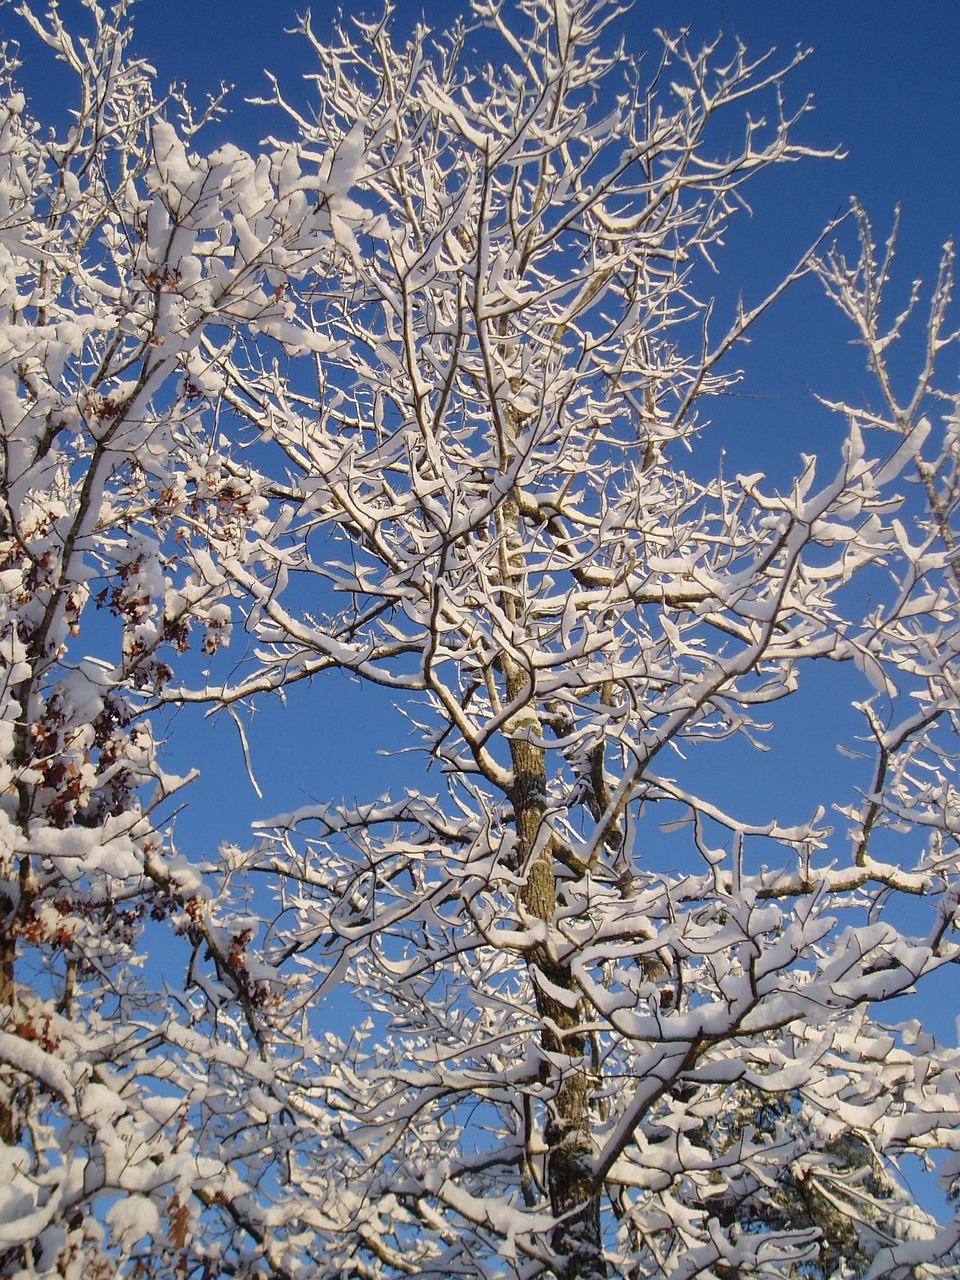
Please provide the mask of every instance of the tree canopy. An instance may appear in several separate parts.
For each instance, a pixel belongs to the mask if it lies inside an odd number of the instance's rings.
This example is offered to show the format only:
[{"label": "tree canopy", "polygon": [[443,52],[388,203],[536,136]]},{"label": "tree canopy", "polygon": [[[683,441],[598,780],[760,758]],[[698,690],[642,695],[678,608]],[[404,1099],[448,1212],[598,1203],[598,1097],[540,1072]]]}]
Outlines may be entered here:
[{"label": "tree canopy", "polygon": [[[86,35],[24,3],[20,17],[75,76],[77,110],[65,130],[35,121],[7,47],[0,118],[0,769],[0,1274],[12,1277],[523,1278],[945,1277],[955,1273],[960,1221],[935,1223],[895,1174],[903,1155],[938,1156],[945,1186],[957,1172],[960,1050],[937,1043],[906,996],[960,957],[957,787],[960,436],[950,248],[932,287],[889,299],[892,254],[860,207],[826,228],[775,290],[722,312],[709,289],[718,249],[763,169],[820,155],[801,141],[806,102],[791,110],[787,63],[726,41],[660,34],[644,61],[618,43],[622,13],[595,0],[475,0],[473,15],[500,50],[495,65],[476,61],[467,27],[397,39],[388,18],[301,32],[317,53],[309,112],[274,82],[289,128],[254,152],[202,142],[219,100],[198,113],[130,51],[129,5],[85,2]],[[247,848],[178,849],[170,821],[190,779],[169,770],[158,729],[171,709],[222,709],[242,728],[247,709],[335,673],[381,687],[408,720],[417,750],[408,787],[383,795],[374,752],[355,799],[322,798],[259,824]],[[836,403],[836,447],[784,485],[717,467],[709,410],[737,381],[737,345],[800,278],[815,277],[847,318],[875,384],[869,403]],[[792,816],[790,776],[748,814],[734,776],[826,665],[837,669],[860,731],[837,744],[855,758],[803,822]],[[906,394],[900,350],[922,304],[924,337]]]}]

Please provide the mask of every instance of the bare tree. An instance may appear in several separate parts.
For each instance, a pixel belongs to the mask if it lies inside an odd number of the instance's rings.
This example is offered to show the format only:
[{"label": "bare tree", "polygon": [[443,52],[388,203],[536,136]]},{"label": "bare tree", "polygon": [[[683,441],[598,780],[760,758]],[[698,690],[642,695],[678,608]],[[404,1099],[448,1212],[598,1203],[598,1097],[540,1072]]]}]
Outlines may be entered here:
[{"label": "bare tree", "polygon": [[204,342],[223,352],[257,341],[283,343],[294,331],[284,282],[311,269],[329,236],[329,218],[312,205],[287,154],[266,152],[255,160],[232,146],[192,159],[185,148],[219,102],[196,116],[183,99],[154,95],[151,68],[131,56],[123,3],[109,15],[90,2],[86,35],[67,31],[55,6],[44,18],[20,8],[32,34],[69,68],[76,94],[67,128],[40,130],[16,85],[16,51],[4,46],[0,119],[0,772],[0,1274],[111,1277],[121,1260],[170,1276],[185,1267],[189,1201],[223,1192],[224,1162],[201,1154],[187,1121],[197,1103],[197,1067],[214,1056],[207,1038],[164,1035],[176,1007],[156,972],[143,973],[149,943],[171,928],[191,945],[196,981],[220,983],[250,1028],[258,987],[243,955],[243,925],[210,928],[201,911],[202,874],[173,847],[169,800],[188,780],[162,768],[157,738],[146,713],[191,645],[210,656],[230,638],[224,579],[210,573],[209,532],[221,550],[270,524],[235,445],[218,432],[217,404],[223,380]]},{"label": "bare tree", "polygon": [[[90,1207],[100,1263],[176,1274],[296,1277],[696,1277],[951,1274],[960,1225],[934,1225],[888,1172],[889,1160],[957,1145],[957,1053],[881,1007],[956,959],[958,805],[951,756],[957,725],[957,405],[937,388],[950,288],[949,256],[933,291],[919,376],[903,400],[887,360],[906,318],[882,319],[892,248],[877,251],[864,214],[852,263],[826,233],[773,293],[720,314],[704,284],[752,173],[807,156],[780,86],[790,68],[719,41],[701,48],[664,35],[652,70],[612,45],[617,13],[584,0],[478,1],[474,14],[498,42],[498,65],[475,71],[468,30],[395,42],[387,22],[357,23],[325,44],[303,23],[318,56],[313,114],[274,92],[297,137],[255,159],[229,147],[204,157],[139,75],[121,146],[109,112],[88,105],[79,149],[40,142],[10,110],[9,227],[27,227],[12,289],[62,263],[16,310],[14,354],[3,358],[4,438],[61,414],[67,426],[30,455],[30,494],[59,495],[46,456],[62,457],[63,505],[36,534],[8,481],[10,536],[57,575],[35,595],[53,647],[13,628],[8,687],[17,798],[8,916],[89,920],[95,965],[58,1014],[73,1076],[58,1091],[53,1048],[3,1032],[10,1183],[59,1229],[76,1203]],[[401,795],[306,806],[265,824],[250,850],[225,847],[204,881],[157,838],[143,795],[155,756],[130,771],[121,804],[129,868],[92,797],[111,760],[79,708],[51,749],[24,755],[63,687],[121,699],[134,746],[150,711],[199,704],[233,710],[334,669],[383,688],[414,726],[425,775]],[[880,388],[877,408],[838,405],[838,454],[778,493],[759,474],[724,477],[710,461],[704,406],[736,382],[731,350],[789,283],[813,272],[852,319]],[[762,746],[780,709],[824,662],[842,664],[865,736],[857,763],[807,819],[742,816],[726,762],[743,744]],[[150,1007],[129,984],[106,1014],[97,999],[111,912],[124,893],[170,916],[190,950],[186,990]],[[79,943],[17,928],[5,1001],[14,1027],[53,1007]],[[120,660],[81,659],[66,635],[95,575],[101,602],[119,618]],[[15,1107],[33,1120],[67,1112],[77,1128],[60,1161],[15,1129]],[[93,7],[102,44],[73,55],[90,104],[99,93],[119,30]],[[27,1276],[70,1244],[2,1224]],[[50,770],[68,763],[68,736],[92,780],[65,809]],[[339,989],[366,1017],[338,1035],[320,998]],[[104,1153],[125,1119],[148,1142],[120,1166]],[[233,668],[217,647],[239,620],[256,642]],[[172,656],[202,626],[210,675]],[[687,846],[674,871],[656,857],[665,825]],[[55,16],[34,26],[69,60],[73,46]],[[22,986],[27,943],[43,978]]]},{"label": "bare tree", "polygon": [[[929,1230],[873,1168],[898,1152],[954,1144],[949,1055],[877,1023],[876,1008],[954,958],[956,793],[949,780],[956,718],[956,417],[933,383],[949,286],[949,261],[932,297],[927,361],[908,405],[892,398],[878,316],[885,274],[864,221],[859,265],[814,248],[775,292],[719,321],[697,286],[753,172],[812,154],[792,140],[778,63],[666,37],[653,75],[601,47],[612,14],[588,4],[480,5],[476,17],[499,35],[504,65],[474,74],[459,31],[428,52],[425,31],[398,48],[381,22],[325,45],[303,24],[318,53],[316,120],[284,102],[328,197],[353,199],[330,214],[340,256],[312,296],[313,327],[327,342],[312,389],[295,377],[225,392],[233,408],[281,449],[274,495],[289,506],[284,547],[254,564],[221,556],[221,569],[249,599],[244,625],[262,641],[254,667],[219,690],[226,704],[335,668],[390,689],[413,724],[440,790],[347,805],[311,805],[278,819],[244,864],[277,878],[283,909],[269,935],[274,962],[296,963],[301,1044],[318,994],[342,980],[374,1013],[369,1035],[316,1041],[290,1080],[324,1115],[324,1139],[296,1141],[321,1200],[322,1274],[637,1276],[789,1274],[818,1257],[818,1221],[777,1218],[773,1188],[805,1184],[860,1229],[875,1275],[949,1248],[956,1230],[899,1254],[896,1237]],[[886,407],[869,413],[841,406],[846,434],[826,472],[811,456],[787,493],[772,492],[760,475],[726,478],[698,467],[703,403],[737,378],[723,358],[785,286],[813,270],[859,325]],[[845,663],[874,764],[803,821],[748,821],[682,762],[742,740],[760,745],[778,703],[793,695],[811,663]],[[677,873],[645,865],[659,822],[687,825],[691,860]],[[736,1085],[779,1110],[775,1124],[737,1125]],[[901,898],[920,899],[924,923],[909,934],[895,924]],[[879,605],[856,586],[888,574]],[[829,827],[825,804],[837,799],[843,821]]]}]

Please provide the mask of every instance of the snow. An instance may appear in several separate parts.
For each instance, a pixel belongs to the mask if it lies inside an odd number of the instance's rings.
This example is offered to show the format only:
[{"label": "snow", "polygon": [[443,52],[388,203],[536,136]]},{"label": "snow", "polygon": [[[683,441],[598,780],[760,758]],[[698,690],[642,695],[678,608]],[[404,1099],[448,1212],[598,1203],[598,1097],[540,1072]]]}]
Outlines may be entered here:
[{"label": "snow", "polygon": [[[881,384],[869,411],[843,405],[840,457],[803,454],[797,476],[778,490],[758,471],[730,482],[702,457],[705,424],[686,391],[720,397],[737,379],[714,355],[745,337],[743,307],[724,340],[692,264],[723,238],[746,172],[808,151],[754,122],[724,167],[700,149],[697,113],[766,92],[767,74],[733,48],[717,80],[680,39],[667,44],[674,94],[603,101],[603,54],[581,48],[582,8],[533,0],[494,75],[448,73],[423,33],[406,48],[363,21],[317,53],[315,120],[289,110],[291,140],[206,151],[152,95],[143,64],[126,62],[112,16],[89,12],[99,35],[76,47],[51,17],[26,19],[68,63],[81,48],[111,120],[138,104],[143,132],[77,130],[74,150],[25,126],[22,99],[0,114],[0,301],[0,420],[7,461],[0,559],[0,885],[15,915],[17,1000],[3,1014],[0,1056],[15,1084],[30,1155],[0,1151],[0,1239],[37,1245],[34,1272],[66,1255],[122,1272],[143,1256],[223,1248],[213,1262],[298,1276],[316,1269],[530,1275],[555,1266],[552,1161],[591,1163],[610,1191],[597,1207],[612,1274],[787,1270],[812,1250],[812,1229],[741,1231],[716,1206],[772,1204],[803,1174],[825,1189],[870,1162],[957,1145],[959,1055],[901,1017],[900,998],[957,959],[958,807],[947,727],[957,715],[957,584],[941,519],[955,504],[956,403],[944,388],[901,410]],[[390,796],[280,798],[249,845],[181,840],[175,797],[193,773],[168,769],[160,732],[183,735],[192,702],[237,723],[269,693],[293,697],[329,672],[391,691],[425,774]],[[765,740],[828,657],[859,730],[854,767],[801,806],[787,758],[784,785],[758,791],[737,753]],[[893,338],[876,330],[868,235],[857,270],[831,254],[808,261],[852,321],[876,373]],[[902,1213],[887,1261],[928,1263],[950,1234]],[[919,460],[943,491],[892,488]],[[481,0],[477,14],[496,31],[513,19],[504,7]],[[887,1201],[862,1193],[872,1230]]]},{"label": "snow", "polygon": [[135,1195],[126,1195],[116,1200],[105,1212],[105,1221],[118,1243],[127,1251],[140,1241],[147,1237],[160,1238],[161,1225],[159,1212],[153,1201],[145,1196]]}]

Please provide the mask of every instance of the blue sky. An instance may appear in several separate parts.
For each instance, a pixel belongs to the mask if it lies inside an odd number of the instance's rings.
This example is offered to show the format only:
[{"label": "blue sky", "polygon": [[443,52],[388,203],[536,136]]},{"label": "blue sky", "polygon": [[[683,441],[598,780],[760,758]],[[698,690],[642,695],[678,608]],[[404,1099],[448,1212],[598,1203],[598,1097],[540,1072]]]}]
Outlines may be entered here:
[{"label": "blue sky", "polygon": [[[805,162],[766,173],[749,190],[755,215],[735,222],[721,259],[717,290],[729,301],[740,291],[754,301],[788,269],[828,220],[858,195],[884,236],[899,202],[902,210],[898,262],[900,284],[935,274],[942,244],[960,224],[960,6],[948,3],[839,0],[640,0],[618,23],[630,51],[657,53],[653,28],[690,28],[692,42],[735,33],[757,54],[776,46],[785,62],[799,44],[813,50],[788,82],[788,106],[813,94],[817,109],[800,124],[798,136],[816,147],[843,146],[845,160]],[[236,733],[227,716],[203,722],[191,711],[170,727],[175,765],[202,764],[205,778],[192,788],[187,810],[177,819],[177,837],[186,850],[200,857],[223,838],[245,843],[250,822],[312,799],[378,794],[406,774],[406,724],[386,707],[383,695],[334,676],[293,691],[287,710],[270,705],[256,716],[250,731],[254,762],[265,796],[260,801],[246,781]],[[818,451],[831,466],[837,449],[837,423],[813,400],[813,392],[859,399],[869,383],[847,329],[809,281],[792,290],[757,326],[751,344],[737,356],[749,372],[742,394],[717,403],[716,455],[724,446],[729,470],[762,469],[781,483],[794,473],[800,451]],[[155,65],[161,82],[185,79],[196,101],[225,81],[233,83],[232,114],[216,126],[210,145],[226,137],[252,148],[265,133],[282,130],[282,120],[243,101],[269,89],[263,68],[271,68],[293,94],[313,56],[305,41],[284,32],[295,24],[298,7],[287,0],[137,0],[135,48]],[[67,81],[52,74],[48,59],[8,6],[0,9],[0,35],[22,36],[23,78],[40,113],[63,117]],[[791,771],[811,795],[834,776],[837,758],[828,734],[807,735],[809,707],[799,703],[786,732],[791,743],[802,742]],[[468,10],[465,0],[397,0],[395,22],[408,31],[420,16],[437,27]],[[851,727],[838,672],[825,673],[827,718]],[[782,759],[774,754],[749,766],[758,799],[775,787]],[[313,7],[314,28],[321,38],[337,14],[335,6],[322,0]],[[80,14],[79,0],[63,0],[60,11],[69,24]],[[388,754],[370,761],[374,745]]]},{"label": "blue sky", "polygon": [[[814,93],[818,111],[806,124],[806,136],[820,145],[843,144],[850,156],[840,167],[822,166],[798,183],[794,175],[787,176],[797,223],[809,208],[819,222],[855,192],[880,218],[898,200],[904,204],[904,232],[915,241],[925,236],[934,249],[955,227],[960,174],[960,133],[954,125],[960,114],[960,8],[946,0],[924,0],[909,4],[891,0],[739,0],[733,4],[699,0],[640,0],[620,22],[630,49],[656,49],[650,31],[688,26],[693,36],[707,38],[721,31],[737,34],[756,52],[775,46],[788,53],[799,44],[815,50],[806,66],[794,77],[795,93]],[[235,84],[237,99],[265,89],[264,67],[290,81],[310,66],[310,52],[301,40],[284,34],[304,7],[284,0],[140,0],[136,7],[139,48],[154,60],[162,79],[183,78],[197,90],[215,87],[221,79]],[[435,27],[469,11],[465,0],[397,0],[395,21],[408,29],[421,14]],[[320,35],[341,7],[322,0],[312,6],[314,28]],[[251,113],[237,104],[243,125],[251,127]],[[376,14],[378,3],[357,7]]]},{"label": "blue sky", "polygon": [[[840,2],[833,0],[742,0],[738,3],[641,1],[620,21],[629,48],[657,50],[652,28],[688,25],[694,40],[735,32],[758,53],[776,45],[787,59],[798,43],[814,51],[789,80],[788,103],[814,94],[817,107],[799,127],[802,138],[819,147],[844,146],[846,160],[810,161],[763,175],[751,190],[755,216],[734,223],[717,285],[729,297],[741,289],[748,301],[774,283],[853,193],[862,200],[884,235],[898,202],[902,205],[899,262],[900,283],[935,273],[942,243],[960,223],[960,85],[960,5]],[[831,463],[836,454],[837,422],[814,403],[812,392],[856,397],[869,383],[844,321],[830,309],[812,281],[798,287],[762,320],[741,359],[749,371],[743,395],[718,404],[715,417],[732,469],[761,467],[784,482],[793,473],[800,450],[819,449]],[[400,717],[383,716],[379,691],[353,689],[337,677],[294,692],[281,722],[267,710],[255,722],[250,735],[264,799],[263,804],[240,782],[228,808],[215,804],[226,835],[242,841],[247,818],[337,794],[381,790],[400,772],[397,758],[380,758],[376,777],[364,781],[372,732],[392,753],[407,740]],[[269,67],[291,88],[311,66],[311,50],[283,29],[294,25],[296,8],[287,2],[222,4],[211,0],[139,0],[137,46],[155,62],[161,79],[185,78],[197,96],[224,80],[235,83],[233,116],[218,128],[247,145],[280,123],[242,101],[268,87],[262,68]],[[460,0],[425,5],[399,0],[395,21],[408,29],[422,12],[437,26],[467,8]],[[239,756],[232,726],[206,726],[189,745],[189,755],[219,756],[218,743]],[[812,741],[799,768],[809,768],[811,787],[836,768],[836,756]],[[322,2],[313,8],[314,28],[321,35],[336,11]],[[180,823],[185,836],[199,818]]]}]

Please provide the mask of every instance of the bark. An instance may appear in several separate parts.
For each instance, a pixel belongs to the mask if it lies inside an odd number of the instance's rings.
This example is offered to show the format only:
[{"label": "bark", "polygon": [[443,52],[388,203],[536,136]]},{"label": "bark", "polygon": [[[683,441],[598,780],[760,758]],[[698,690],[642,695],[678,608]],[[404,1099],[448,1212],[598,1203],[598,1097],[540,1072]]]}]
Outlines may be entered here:
[{"label": "bark", "polygon": [[[15,1002],[15,964],[14,905],[8,895],[2,894],[0,898],[0,983],[0,1023],[7,1024],[11,1021]],[[13,1090],[9,1083],[0,1080],[0,1143],[9,1146],[16,1142],[16,1122],[13,1103]]]},{"label": "bark", "polygon": [[[554,1085],[545,1132],[547,1151],[546,1171],[552,1211],[559,1220],[551,1241],[557,1260],[556,1271],[561,1280],[596,1280],[607,1275],[600,1240],[599,1199],[593,1180],[592,1146],[589,1129],[591,1082],[586,1060],[587,1044],[581,1025],[575,986],[568,967],[551,958],[545,945],[536,945],[527,956],[542,1027],[541,1040],[545,1076]],[[555,905],[555,884],[549,843],[534,859],[521,898],[526,911],[549,924]],[[543,813],[535,792],[536,774],[517,772],[517,825],[523,847],[531,830],[535,833]],[[515,757],[529,755],[529,744],[516,744]],[[551,988],[571,993],[569,1003],[551,994]]]},{"label": "bark", "polygon": [[[552,1086],[544,1134],[546,1146],[546,1180],[556,1224],[550,1241],[558,1280],[605,1280],[608,1274],[602,1251],[599,1193],[594,1180],[592,1143],[590,1133],[590,1105],[594,1083],[587,1057],[587,1036],[583,1030],[577,988],[568,966],[557,960],[543,943],[532,946],[526,956],[541,1024],[542,1071],[545,1084]],[[541,830],[546,806],[546,758],[541,742],[543,730],[526,672],[506,654],[503,663],[507,701],[513,703],[530,692],[531,698],[510,737],[514,784],[512,798],[520,864],[527,867],[527,879],[519,897],[525,911],[551,927],[557,902],[552,842]],[[519,505],[513,495],[504,502],[501,514],[501,573],[512,589],[506,596],[512,613],[523,573],[519,558]],[[569,994],[569,999],[557,998],[557,990]]]},{"label": "bark", "polygon": [[[560,1280],[602,1280],[607,1274],[601,1247],[599,1196],[593,1180],[593,1152],[589,1129],[592,1083],[587,1063],[587,1044],[575,998],[577,991],[568,967],[550,958],[547,947],[537,944],[526,957],[532,979],[542,1030],[543,1069],[546,1081],[554,1086],[545,1130],[547,1183],[553,1212],[558,1219],[551,1242],[556,1259],[555,1271]],[[526,911],[547,923],[552,921],[555,902],[555,884],[549,843],[534,859],[521,898]],[[538,829],[543,810],[542,787],[536,792],[537,773],[518,770],[515,801],[521,849]],[[514,763],[530,754],[529,743],[515,743]],[[571,993],[570,1003],[552,995],[550,988]]]}]

